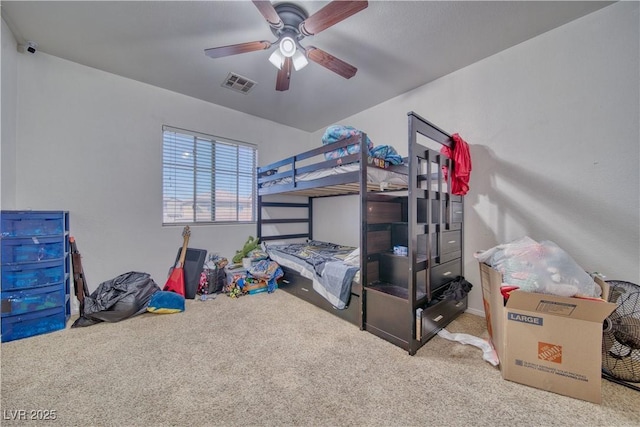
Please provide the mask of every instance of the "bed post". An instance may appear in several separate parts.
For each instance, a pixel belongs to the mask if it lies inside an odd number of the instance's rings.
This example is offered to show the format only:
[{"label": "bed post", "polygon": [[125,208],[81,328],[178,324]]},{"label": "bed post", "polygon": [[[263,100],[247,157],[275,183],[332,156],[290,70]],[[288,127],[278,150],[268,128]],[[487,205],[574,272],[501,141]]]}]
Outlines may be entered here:
[{"label": "bed post", "polygon": [[313,199],[312,197],[308,197],[308,238],[309,240],[313,240]]},{"label": "bed post", "polygon": [[258,195],[257,198],[257,222],[256,226],[257,228],[256,235],[259,243],[261,241],[262,235],[262,196]]},{"label": "bed post", "polygon": [[[409,114],[408,133],[408,154],[409,168],[407,201],[408,227],[408,253],[409,259],[408,307],[410,311],[409,318],[414,318],[416,310],[416,265],[417,253],[416,249],[417,243],[417,177],[418,173],[417,166],[417,152],[418,148],[415,128],[414,123],[416,119],[412,114]],[[415,355],[420,346],[420,341],[417,340],[417,328],[421,322],[411,322],[411,332],[408,344],[408,350],[410,355]]]},{"label": "bed post", "polygon": [[360,174],[359,178],[360,198],[360,217],[361,221],[360,240],[360,281],[361,287],[359,328],[363,331],[365,327],[366,311],[366,296],[368,280],[367,274],[368,258],[367,235],[368,230],[367,211],[367,200],[368,196],[367,187],[367,172],[369,153],[366,133],[361,132],[359,136],[360,140]]}]

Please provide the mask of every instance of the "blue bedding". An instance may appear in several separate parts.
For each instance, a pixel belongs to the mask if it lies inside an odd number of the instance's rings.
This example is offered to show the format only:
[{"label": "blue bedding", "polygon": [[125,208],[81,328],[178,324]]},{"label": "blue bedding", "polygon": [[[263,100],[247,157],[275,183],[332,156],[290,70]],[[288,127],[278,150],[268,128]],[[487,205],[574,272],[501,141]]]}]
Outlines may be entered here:
[{"label": "blue bedding", "polygon": [[338,309],[344,309],[349,302],[352,281],[359,269],[359,267],[343,263],[343,260],[357,248],[318,241],[310,241],[306,243],[274,244],[267,245],[266,251],[271,255],[276,251],[278,256],[297,263],[313,273],[316,279],[315,288],[320,285],[320,289],[315,289],[321,294]]},{"label": "blue bedding", "polygon": [[[362,132],[350,126],[338,125],[328,127],[322,137],[322,141],[323,145],[331,144],[342,140],[354,138]],[[349,145],[344,147],[325,153],[325,157],[327,160],[342,157],[360,152],[360,145]],[[369,152],[373,148],[373,144],[367,135],[366,141]]]},{"label": "blue bedding", "polygon": [[[323,145],[327,145],[358,136],[363,132],[351,126],[339,125],[333,125],[328,127],[322,137],[322,141]],[[393,165],[403,164],[403,160],[392,145],[380,145],[375,147],[367,135],[366,142],[369,155],[375,158],[383,159]],[[360,145],[349,145],[326,153],[324,157],[328,160],[346,156],[360,152]]]}]

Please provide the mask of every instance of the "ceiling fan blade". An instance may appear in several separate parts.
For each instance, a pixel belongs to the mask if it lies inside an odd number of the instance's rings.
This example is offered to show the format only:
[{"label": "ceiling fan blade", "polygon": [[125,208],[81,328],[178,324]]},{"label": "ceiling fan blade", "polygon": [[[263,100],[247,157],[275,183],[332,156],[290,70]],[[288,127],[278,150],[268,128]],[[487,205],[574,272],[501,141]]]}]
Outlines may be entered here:
[{"label": "ceiling fan blade", "polygon": [[312,61],[319,64],[332,71],[347,79],[352,77],[357,73],[357,68],[337,58],[322,50],[312,46],[306,48],[307,57]]},{"label": "ceiling fan blade", "polygon": [[290,57],[287,57],[284,62],[283,66],[279,71],[277,76],[276,89],[278,91],[285,91],[289,89],[290,77],[291,75],[292,61]]},{"label": "ceiling fan blade", "polygon": [[205,49],[205,54],[212,58],[216,58],[228,56],[238,54],[267,49],[271,47],[272,43],[268,41],[256,41],[250,42],[207,49]]},{"label": "ceiling fan blade", "polygon": [[334,0],[308,18],[299,25],[300,32],[306,36],[310,36],[318,33],[336,24],[362,10],[368,7],[368,1],[350,1]]},{"label": "ceiling fan blade", "polygon": [[270,1],[266,1],[254,0],[253,2],[263,16],[272,28],[277,29],[283,28],[284,24],[274,7]]}]

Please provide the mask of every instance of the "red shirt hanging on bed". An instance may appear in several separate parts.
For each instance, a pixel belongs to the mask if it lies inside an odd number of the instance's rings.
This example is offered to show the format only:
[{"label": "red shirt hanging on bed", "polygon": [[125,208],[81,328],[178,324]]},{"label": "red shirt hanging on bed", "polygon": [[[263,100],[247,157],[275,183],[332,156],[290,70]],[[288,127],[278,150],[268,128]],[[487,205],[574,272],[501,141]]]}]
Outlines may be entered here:
[{"label": "red shirt hanging on bed", "polygon": [[[459,195],[465,195],[469,189],[469,185],[468,185],[472,168],[472,163],[468,145],[457,133],[451,135],[454,142],[454,149],[452,150],[448,147],[443,145],[440,152],[453,160],[455,165],[451,179],[452,183],[452,194]],[[443,169],[445,179],[447,179],[447,168],[445,165]]]}]

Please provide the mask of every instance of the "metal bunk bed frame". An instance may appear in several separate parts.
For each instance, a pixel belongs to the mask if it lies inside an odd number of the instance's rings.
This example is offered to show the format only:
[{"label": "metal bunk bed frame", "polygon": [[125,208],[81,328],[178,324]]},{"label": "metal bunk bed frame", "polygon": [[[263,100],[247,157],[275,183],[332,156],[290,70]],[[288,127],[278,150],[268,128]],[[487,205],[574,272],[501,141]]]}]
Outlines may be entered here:
[{"label": "metal bunk bed frame", "polygon": [[[285,279],[289,276],[295,277],[295,286],[282,288],[406,350],[412,355],[441,329],[467,308],[466,297],[459,301],[442,299],[441,295],[449,282],[462,273],[462,244],[463,238],[462,215],[462,196],[451,195],[451,175],[455,166],[447,157],[419,143],[418,134],[453,149],[453,141],[450,135],[413,112],[408,112],[408,164],[397,166],[389,169],[408,175],[408,187],[394,186],[383,190],[377,185],[367,183],[367,169],[371,167],[367,149],[344,157],[298,166],[302,162],[349,145],[360,144],[364,146],[365,134],[312,150],[258,168],[257,236],[261,241],[297,239],[313,239],[313,198],[357,194],[360,198],[360,284],[352,297],[353,301],[348,310],[337,310],[321,298],[314,297],[307,286],[299,283],[309,279],[299,278],[285,269]],[[360,166],[358,170],[311,181],[296,181],[299,174],[358,161]],[[303,209],[305,216],[293,218],[264,218],[263,208],[288,208]],[[306,224],[306,231],[287,234],[265,235],[263,228],[268,225]],[[398,257],[388,253],[390,239],[397,239],[407,238],[408,253],[406,257]],[[306,202],[279,202],[267,201],[262,198],[276,194],[308,197]],[[292,182],[268,187],[261,186],[266,182],[288,177]],[[387,282],[406,282],[406,295],[398,293],[396,284]],[[443,180],[443,166],[449,170],[447,179]],[[401,231],[392,237],[392,229]]]}]

